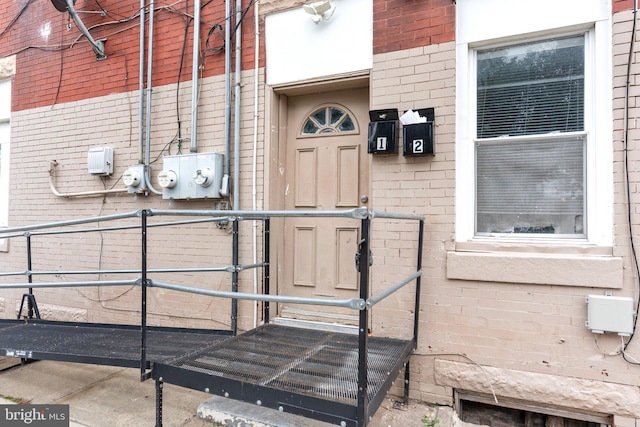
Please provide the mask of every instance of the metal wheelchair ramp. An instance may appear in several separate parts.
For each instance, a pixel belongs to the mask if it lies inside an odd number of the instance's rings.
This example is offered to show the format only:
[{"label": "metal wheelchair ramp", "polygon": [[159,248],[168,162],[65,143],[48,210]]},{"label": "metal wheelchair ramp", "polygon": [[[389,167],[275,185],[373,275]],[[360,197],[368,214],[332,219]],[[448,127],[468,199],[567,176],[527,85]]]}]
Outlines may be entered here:
[{"label": "metal wheelchair ramp", "polygon": [[[356,412],[358,404],[359,340],[357,335],[268,324],[229,339],[213,344],[207,348],[167,361],[154,364],[152,374],[155,379],[218,395],[345,426],[356,425]],[[412,340],[406,341],[387,338],[369,337],[366,363],[367,367],[367,398],[374,412],[400,371],[408,361],[414,345]]]},{"label": "metal wheelchair ramp", "polygon": [[[27,253],[27,271],[0,272],[0,277],[18,276],[27,278],[27,282],[0,282],[0,291],[27,288],[16,320],[0,320],[0,355],[25,359],[63,361],[139,368],[141,382],[153,377],[156,383],[156,427],[162,427],[163,382],[347,427],[365,427],[397,377],[404,371],[405,402],[409,392],[409,360],[417,344],[420,307],[424,221],[421,216],[357,209],[336,211],[242,211],[144,210],[99,217],[4,229],[0,233],[0,238],[25,238]],[[359,236],[353,247],[355,258],[357,298],[339,299],[329,297],[280,295],[270,284],[270,220],[290,216],[316,217],[318,222],[326,218],[345,218],[353,222]],[[40,270],[32,268],[32,240],[60,234],[110,232],[140,229],[140,264],[128,269],[123,265],[111,270],[68,269]],[[140,316],[138,325],[59,322],[39,319],[35,290],[64,287],[124,287],[140,289],[140,307],[132,317]],[[180,266],[165,266],[158,260],[149,259],[147,237],[152,230],[160,236],[177,236],[171,229],[208,222],[217,223],[224,220],[231,223],[231,264],[219,266]],[[230,302],[229,329],[212,330],[149,326],[148,303],[170,293],[190,294]],[[405,230],[416,229],[412,242],[416,263],[397,267],[403,272],[391,276],[396,282],[372,272],[371,224],[374,219]],[[300,328],[271,322],[271,303],[305,305],[345,309],[357,322],[356,331]],[[369,331],[371,313],[376,305],[402,289],[410,309],[399,312],[413,328],[407,328],[405,340],[378,336]],[[262,222],[262,260],[247,265],[240,262],[239,223],[248,220]],[[238,302],[242,301],[262,302],[261,325],[243,333],[238,332]],[[253,293],[239,292],[239,272],[262,269],[262,289]],[[210,289],[210,274],[231,273],[230,289]],[[125,277],[117,280],[86,280],[63,281],[59,278],[102,275]],[[203,232],[204,247],[210,247],[210,236]],[[75,228],[83,224],[99,224],[94,227]],[[379,282],[373,295],[372,278]],[[152,268],[147,264],[152,260],[161,267]],[[194,280],[193,273],[207,274]],[[29,313],[22,319],[23,307]],[[414,226],[400,226],[401,221]],[[115,226],[104,226],[114,220]],[[168,227],[167,235],[161,233]]]},{"label": "metal wheelchair ramp", "polygon": [[[141,337],[140,326],[128,325],[63,322],[30,319],[26,320],[0,320],[0,355],[37,360],[50,360],[136,368],[141,366]],[[230,337],[231,333],[227,331],[157,327],[148,327],[146,348],[147,356],[146,370],[150,367],[151,363],[168,360]]]}]

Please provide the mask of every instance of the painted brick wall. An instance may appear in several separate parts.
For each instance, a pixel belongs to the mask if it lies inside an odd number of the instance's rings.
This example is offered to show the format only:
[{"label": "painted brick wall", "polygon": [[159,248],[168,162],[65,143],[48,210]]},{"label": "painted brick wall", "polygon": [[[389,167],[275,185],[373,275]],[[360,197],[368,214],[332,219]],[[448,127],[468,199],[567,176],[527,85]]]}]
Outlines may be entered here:
[{"label": "painted brick wall", "polygon": [[[139,3],[134,1],[120,2],[102,2],[108,15],[80,13],[81,18],[95,40],[105,39],[106,60],[97,61],[86,40],[71,21],[71,29],[67,30],[68,14],[59,13],[49,1],[12,2],[0,15],[0,28],[9,28],[0,37],[0,57],[17,54],[18,70],[14,82],[13,111],[135,90],[139,84],[139,50],[140,32]],[[173,7],[157,2],[155,16],[153,85],[160,86],[176,82],[179,74],[182,81],[191,80],[192,69],[193,5],[188,2],[178,2]],[[201,40],[202,56],[201,75],[205,77],[219,75],[224,72],[224,55],[207,49],[207,38],[211,49],[215,49],[223,44],[224,36],[216,29],[208,39],[209,31],[219,24],[224,35],[225,21],[225,2],[206,2],[201,13]],[[243,44],[243,69],[253,66],[254,26],[252,7],[242,22]],[[76,9],[82,11],[97,11],[95,2],[81,0],[76,3]],[[19,18],[9,27],[11,20],[20,14]],[[184,60],[180,74],[180,59]],[[188,28],[185,36],[185,27],[188,23]]]},{"label": "painted brick wall", "polygon": [[[167,201],[158,196],[133,195],[125,192],[102,197],[82,198],[62,198],[54,196],[49,186],[50,161],[57,161],[54,184],[60,193],[69,193],[125,187],[119,178],[129,166],[138,163],[138,92],[134,91],[16,112],[12,115],[12,163],[11,178],[10,224],[30,224],[130,212],[145,208],[168,209],[213,209],[213,201]],[[33,237],[34,270],[122,270],[140,268],[140,236],[136,230],[84,234],[55,238]],[[231,264],[231,229],[220,229],[214,224],[155,229],[149,233],[149,268],[226,266]],[[139,312],[140,290],[136,287],[62,288],[36,291],[39,303],[87,310],[89,321],[132,323]],[[152,321],[168,325],[207,327],[229,325],[230,302],[156,289],[149,292],[149,311]],[[156,180],[157,173],[162,170],[162,154],[177,153],[177,143],[167,146],[176,134],[175,85],[154,88],[152,116],[151,174],[154,187],[160,188]],[[201,96],[202,110],[202,126],[199,132],[199,152],[224,152],[224,98],[218,95],[225,86],[220,76],[203,79]],[[241,172],[243,177],[251,177],[254,121],[253,106],[253,73],[243,73],[243,95],[247,101],[241,112],[241,137],[243,141]],[[158,280],[219,290],[231,290],[231,273],[185,273],[154,276]],[[88,148],[103,145],[114,147],[114,177],[103,179],[87,173]],[[25,239],[15,238],[10,241],[10,252],[3,254],[2,265],[10,271],[23,271],[26,267]],[[241,263],[252,264],[251,222],[241,222]],[[184,132],[188,137],[190,130],[190,87],[183,87],[180,107]],[[1,316],[13,318],[22,290],[2,294],[8,301]],[[250,328],[253,320],[250,303],[241,303],[239,327]],[[251,209],[251,183],[244,181],[238,208]],[[107,273],[87,275],[87,280],[113,280],[130,279],[136,276]],[[252,292],[251,276],[244,274],[239,291]],[[77,277],[62,274],[38,280],[76,281]],[[258,137],[261,141],[264,111],[261,106]],[[262,165],[263,149],[258,145],[257,164]],[[264,185],[260,171],[257,186]],[[189,151],[188,142],[182,149],[183,154]],[[16,281],[15,277],[5,278],[3,282]],[[157,218],[166,222],[175,218]]]},{"label": "painted brick wall", "polygon": [[[434,376],[436,360],[451,360],[500,368],[507,372],[527,371],[550,375],[547,387],[563,376],[592,380],[598,383],[638,387],[637,379],[629,374],[637,368],[613,353],[620,349],[620,338],[611,334],[596,336],[585,328],[586,313],[585,294],[603,293],[605,289],[446,280],[446,252],[454,250],[454,199],[455,47],[452,42],[438,45],[404,50],[375,55],[371,84],[372,109],[396,106],[401,112],[410,108],[435,107],[435,127],[436,155],[432,158],[405,158],[401,155],[373,156],[372,185],[375,203],[389,210],[423,214],[426,221],[422,308],[418,351],[412,360],[412,396],[426,401],[451,404],[452,388],[439,385]],[[636,297],[637,286],[631,263],[625,204],[623,165],[623,104],[632,14],[627,3],[619,2],[616,7],[627,9],[615,15],[614,33],[615,195],[616,234],[613,255],[625,257],[625,286],[618,294]],[[639,138],[636,120],[632,119],[628,138],[630,146],[630,184],[632,191],[632,220],[635,227],[639,222],[637,207],[638,176],[635,152],[638,148],[635,143]],[[631,71],[631,106],[629,117],[639,116],[634,98],[638,64],[633,63]],[[640,344],[636,338],[627,350],[634,355],[640,354]],[[390,316],[398,307],[409,309],[401,303],[387,312]],[[375,326],[384,329],[389,327],[382,320]],[[379,247],[373,251],[388,251],[388,247]],[[490,393],[488,384],[483,391]]]},{"label": "painted brick wall", "polygon": [[[446,280],[446,255],[454,246],[455,45],[453,39],[454,6],[450,0],[420,2],[375,1],[375,53],[371,81],[371,109],[394,106],[403,111],[410,108],[435,107],[436,156],[410,159],[400,155],[372,157],[372,201],[386,210],[425,215],[426,221],[423,286],[419,346],[412,363],[412,397],[430,402],[451,404],[452,389],[435,381],[435,362],[443,359],[559,376],[583,378],[605,383],[638,385],[635,368],[616,356],[607,355],[619,346],[618,337],[595,337],[585,329],[585,293],[603,290],[570,287]],[[108,179],[104,182],[86,173],[86,154],[90,145],[112,145],[116,151],[116,177],[138,158],[137,28],[133,22],[107,42],[109,59],[97,63],[84,42],[61,52],[22,47],[41,44],[41,32],[29,33],[25,24],[0,37],[0,57],[18,51],[12,138],[12,177],[11,223],[40,223],[52,212],[63,218],[125,212],[145,207],[210,208],[209,202],[169,202],[125,194],[106,198],[61,200],[52,195],[48,186],[50,160],[57,160],[56,182],[61,192],[93,190],[120,184]],[[624,293],[634,295],[636,287],[629,247],[623,168],[623,109],[632,1],[615,1],[614,47],[615,243],[612,255],[625,257]],[[152,148],[155,158],[176,134],[175,86],[184,20],[181,14],[164,10],[158,12],[157,71],[154,93]],[[87,268],[83,263],[74,264],[79,254],[91,254],[96,263],[89,268],[121,268],[137,258],[138,238],[127,233],[91,235],[53,247],[36,244],[39,268]],[[87,309],[92,322],[129,322],[138,309],[139,290],[124,288],[79,289],[39,291],[39,298],[51,304]],[[173,241],[190,265],[226,263],[227,231],[203,226],[187,234],[181,229],[151,236],[153,264],[161,267],[176,260],[161,250],[163,242]],[[393,283],[413,266],[393,264],[399,255],[411,260],[415,253],[416,236],[411,228],[381,221],[373,223],[375,268],[381,288]],[[171,293],[152,293],[153,322],[208,327],[214,322],[228,323],[228,307]],[[224,104],[219,55],[206,56],[202,88],[200,141],[204,150],[221,150]],[[411,313],[411,288],[375,309],[373,332],[404,336]],[[253,126],[253,106],[248,101],[241,110],[241,209],[250,208]],[[45,2],[33,2],[19,22],[52,22],[51,45],[68,42],[75,37],[65,32],[66,21]],[[640,225],[637,190],[640,183],[635,142],[640,140],[635,119],[630,122],[632,224]],[[9,254],[2,259],[11,270],[24,270],[24,244],[13,238]],[[431,17],[422,24],[399,24],[392,15],[411,6],[413,17],[430,10]],[[181,85],[180,108],[185,134],[189,132],[190,84]],[[253,100],[253,75],[243,74],[242,100]],[[205,282],[213,289],[229,289],[230,277],[223,274]],[[5,295],[4,316],[11,317],[20,291]],[[258,142],[264,141],[265,95],[261,92]],[[251,304],[241,303],[241,328],[251,324]],[[258,189],[264,188],[262,143],[258,145]],[[3,23],[17,14],[21,6],[15,2],[0,15]],[[219,3],[211,3],[212,11],[203,20],[212,25],[220,14]],[[211,243],[205,252],[194,244],[204,234]],[[252,61],[250,37],[245,37],[245,62]],[[251,278],[242,276],[241,291],[251,292]],[[634,88],[629,117],[638,117]],[[123,16],[131,16],[136,10],[131,4],[120,9]],[[251,247],[242,245],[242,259],[251,259]],[[202,278],[168,276],[189,284]],[[190,61],[188,55],[182,78],[190,79]],[[637,338],[628,350],[639,355],[640,347]],[[634,63],[631,74],[633,88],[639,71]],[[242,229],[243,241],[250,241],[248,225]],[[245,31],[252,32],[251,13]],[[116,275],[103,275],[101,279],[114,279]],[[120,50],[110,41],[122,42]],[[108,75],[108,83],[96,81]],[[63,79],[58,92],[61,66]]]},{"label": "painted brick wall", "polygon": [[[455,45],[451,42],[375,55],[371,83],[371,109],[397,107],[401,114],[408,109],[435,107],[435,156],[409,158],[398,155],[374,156],[372,162],[372,198],[376,206],[384,206],[387,211],[419,214],[425,217],[422,294],[420,317],[419,354],[430,353],[440,340],[432,335],[439,333],[450,335],[452,331],[449,322],[461,314],[462,307],[451,300],[456,297],[447,281],[444,269],[446,250],[453,248],[454,219],[454,188],[455,68]],[[412,397],[431,402],[450,403],[451,390],[436,384],[431,380],[433,358],[418,356],[412,360]],[[411,305],[399,303],[394,307],[374,307],[374,317],[379,332],[395,328],[398,335],[406,334],[410,326],[395,322],[389,326],[383,319],[397,319],[399,308],[412,311]],[[384,226],[374,222],[372,234],[385,236],[385,241],[376,243],[387,248],[373,247],[374,256],[381,251],[389,251],[400,235],[385,235]],[[391,263],[385,287],[399,280],[400,272]],[[415,236],[406,230],[401,239],[406,242],[415,241]],[[404,299],[411,301],[411,288],[404,293]]]},{"label": "painted brick wall", "polygon": [[[88,43],[72,22],[68,30],[68,14],[59,13],[48,1],[11,2],[0,16],[0,28],[6,29],[0,37],[0,58],[17,53],[18,69],[14,82],[13,112],[21,110],[134,90],[139,86],[139,42],[140,36],[139,3],[134,1],[120,2],[102,2],[108,14],[79,14],[95,40],[105,39],[106,60],[97,61]],[[374,5],[374,53],[382,53],[454,40],[455,8],[452,0],[433,0],[418,2],[375,0]],[[170,7],[160,3],[156,4],[155,24],[153,85],[161,86],[176,82],[179,75],[183,82],[191,79],[193,28],[192,9],[188,9],[188,2],[179,2]],[[224,54],[212,51],[222,45],[225,22],[225,2],[205,2],[201,14],[202,77],[221,75],[224,70]],[[255,41],[254,9],[250,7],[242,22],[242,69],[249,69],[253,66]],[[76,3],[76,9],[82,11],[99,11],[93,2],[81,0]],[[297,6],[301,2],[284,2],[281,7]],[[265,63],[264,44],[260,55],[261,65]],[[266,10],[273,12],[276,6],[267,4]],[[235,35],[232,48],[235,56]],[[262,34],[264,18],[260,19]]]}]

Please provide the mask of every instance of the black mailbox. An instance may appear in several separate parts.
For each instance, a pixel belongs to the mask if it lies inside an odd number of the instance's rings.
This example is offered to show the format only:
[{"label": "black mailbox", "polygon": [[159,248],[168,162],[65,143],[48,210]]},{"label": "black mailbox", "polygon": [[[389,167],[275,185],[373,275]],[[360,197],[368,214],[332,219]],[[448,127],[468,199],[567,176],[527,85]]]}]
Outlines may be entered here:
[{"label": "black mailbox", "polygon": [[421,123],[409,124],[403,126],[403,156],[414,156],[435,155],[434,136],[434,108],[427,108],[415,110],[422,117],[426,117],[426,123]]},{"label": "black mailbox", "polygon": [[374,154],[397,153],[398,145],[398,109],[386,109],[384,110],[374,110],[369,112],[370,117],[370,121],[368,129],[368,153]]}]

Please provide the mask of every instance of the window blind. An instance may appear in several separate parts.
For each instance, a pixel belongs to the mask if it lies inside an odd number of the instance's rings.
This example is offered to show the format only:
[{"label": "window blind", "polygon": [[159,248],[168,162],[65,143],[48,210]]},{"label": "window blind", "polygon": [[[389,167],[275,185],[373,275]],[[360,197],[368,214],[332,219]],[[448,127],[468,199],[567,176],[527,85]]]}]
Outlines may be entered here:
[{"label": "window blind", "polygon": [[477,62],[477,138],[487,138],[543,134],[553,132],[571,132],[584,130],[584,37],[580,35],[575,37],[493,49],[479,52]]}]

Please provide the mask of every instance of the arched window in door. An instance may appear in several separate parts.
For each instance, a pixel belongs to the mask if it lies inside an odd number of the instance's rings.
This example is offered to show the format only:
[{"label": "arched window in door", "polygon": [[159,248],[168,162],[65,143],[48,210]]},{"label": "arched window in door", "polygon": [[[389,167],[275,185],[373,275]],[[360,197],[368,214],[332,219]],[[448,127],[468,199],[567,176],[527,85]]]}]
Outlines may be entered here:
[{"label": "arched window in door", "polygon": [[301,131],[301,136],[309,136],[326,134],[345,133],[358,133],[357,122],[351,113],[345,107],[334,104],[326,104],[318,107],[311,112],[304,121]]}]

